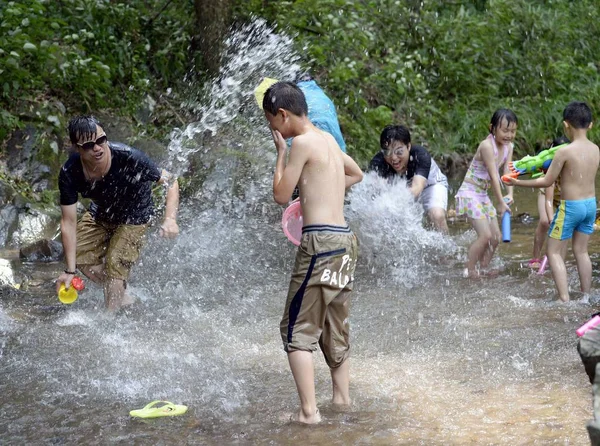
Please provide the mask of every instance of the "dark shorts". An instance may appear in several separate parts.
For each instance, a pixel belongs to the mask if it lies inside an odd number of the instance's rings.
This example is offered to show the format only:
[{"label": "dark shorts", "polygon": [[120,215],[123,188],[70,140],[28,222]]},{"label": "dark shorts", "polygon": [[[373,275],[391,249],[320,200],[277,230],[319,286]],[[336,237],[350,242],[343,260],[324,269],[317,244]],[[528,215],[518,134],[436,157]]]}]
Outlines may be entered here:
[{"label": "dark shorts", "polygon": [[91,266],[104,264],[106,273],[108,278],[127,280],[131,268],[139,257],[145,238],[146,224],[141,225],[113,224],[98,222],[86,211],[77,225],[77,248],[76,253],[78,266]]},{"label": "dark shorts", "polygon": [[349,297],[353,286],[354,274],[358,251],[356,238],[349,228],[329,225],[312,225],[304,227],[301,243],[298,249],[280,329],[285,351],[316,351],[318,343],[329,367],[336,368],[345,361],[349,353]]}]

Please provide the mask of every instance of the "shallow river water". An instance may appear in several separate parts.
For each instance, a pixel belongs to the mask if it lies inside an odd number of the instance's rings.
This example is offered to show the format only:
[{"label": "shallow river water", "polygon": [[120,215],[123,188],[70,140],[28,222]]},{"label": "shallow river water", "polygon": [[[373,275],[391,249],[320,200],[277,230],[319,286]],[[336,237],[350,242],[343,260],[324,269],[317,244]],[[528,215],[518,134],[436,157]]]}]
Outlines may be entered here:
[{"label": "shallow river water", "polygon": [[[468,445],[588,444],[585,423],[592,418],[591,388],[577,354],[575,330],[598,308],[600,235],[592,235],[593,293],[589,301],[582,302],[572,255],[567,259],[573,302],[557,304],[550,272],[538,277],[527,268],[536,221],[527,225],[519,214],[527,212],[537,219],[536,194],[530,189],[517,191],[511,243],[501,245],[493,264],[499,274],[473,281],[462,278],[466,249],[475,234],[464,221],[451,222],[447,238],[422,228],[420,211],[400,185],[391,189],[370,176],[350,193],[345,213],[361,244],[351,308],[351,408],[340,411],[331,406],[330,376],[320,353],[315,354],[317,399],[324,422],[311,428],[287,421],[298,406],[297,393],[279,337],[279,325],[295,251],[280,229],[281,209],[271,202],[270,185],[274,151],[265,123],[253,102],[252,90],[264,74],[284,79],[297,57],[287,51],[291,42],[277,39],[262,25],[250,35],[261,42],[247,45],[247,37],[236,35],[227,44],[237,49],[211,93],[217,100],[202,109],[203,121],[173,135],[169,168],[177,173],[202,170],[202,163],[214,163],[202,184],[183,201],[180,220],[181,234],[175,241],[160,240],[157,227],[151,228],[141,260],[132,273],[129,291],[141,300],[131,312],[112,318],[104,313],[102,291],[91,284],[71,307],[59,304],[52,283],[63,265],[21,264],[12,253],[4,252],[18,272],[29,277],[34,299],[2,298],[0,310],[0,444],[189,444]],[[129,411],[158,398],[189,406],[186,415],[144,421],[129,417]],[[226,151],[205,161],[221,142],[217,139],[193,142],[208,133],[227,136]]]},{"label": "shallow river water", "polygon": [[[597,306],[577,300],[567,304],[556,303],[551,275],[533,275],[527,267],[535,223],[526,225],[514,218],[511,244],[503,244],[493,265],[501,271],[494,277],[469,281],[461,277],[466,247],[474,235],[463,221],[451,224],[451,236],[445,238],[414,225],[399,213],[386,220],[374,204],[371,216],[349,221],[361,236],[362,251],[351,308],[351,390],[354,404],[348,411],[336,411],[328,402],[331,395],[329,375],[320,353],[315,355],[317,396],[324,420],[320,426],[308,427],[288,422],[285,417],[297,408],[297,393],[277,333],[295,248],[282,235],[277,221],[185,216],[180,237],[175,243],[158,239],[153,231],[141,263],[134,271],[130,291],[142,300],[135,311],[112,319],[103,313],[101,290],[92,286],[69,308],[52,301],[57,310],[39,318],[23,304],[3,302],[0,307],[0,390],[2,394],[0,436],[3,444],[290,444],[302,441],[311,444],[586,444],[585,422],[592,417],[590,386],[577,354],[575,329],[587,319]],[[128,412],[158,398],[190,406],[187,415],[143,422],[129,417]],[[16,266],[48,281],[44,289],[51,295],[51,279],[61,265],[20,265]],[[517,193],[518,212],[534,212],[535,194],[528,190]],[[375,246],[363,232],[373,224],[380,226],[388,248]],[[600,243],[595,235],[590,249],[594,265],[594,289],[597,294]],[[567,262],[574,291],[578,281],[571,256]],[[347,214],[362,210],[360,196],[350,202]],[[397,235],[387,226],[397,224]]]}]

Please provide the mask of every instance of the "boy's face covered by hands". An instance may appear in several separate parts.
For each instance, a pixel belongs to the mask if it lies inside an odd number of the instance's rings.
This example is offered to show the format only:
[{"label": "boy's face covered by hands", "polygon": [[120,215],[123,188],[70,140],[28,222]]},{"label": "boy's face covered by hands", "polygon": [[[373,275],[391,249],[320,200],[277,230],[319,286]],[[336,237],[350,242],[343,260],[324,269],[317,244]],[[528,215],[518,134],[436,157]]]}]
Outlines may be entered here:
[{"label": "boy's face covered by hands", "polygon": [[272,131],[277,131],[283,136],[284,140],[293,136],[289,134],[289,117],[287,112],[280,108],[275,116],[268,112],[265,112],[265,116],[267,120]]},{"label": "boy's face covered by hands", "polygon": [[278,152],[287,150],[287,145],[285,139],[284,133],[286,129],[286,118],[284,113],[278,111],[277,115],[273,115],[269,112],[265,112],[265,116],[269,124],[274,142],[275,145]]}]

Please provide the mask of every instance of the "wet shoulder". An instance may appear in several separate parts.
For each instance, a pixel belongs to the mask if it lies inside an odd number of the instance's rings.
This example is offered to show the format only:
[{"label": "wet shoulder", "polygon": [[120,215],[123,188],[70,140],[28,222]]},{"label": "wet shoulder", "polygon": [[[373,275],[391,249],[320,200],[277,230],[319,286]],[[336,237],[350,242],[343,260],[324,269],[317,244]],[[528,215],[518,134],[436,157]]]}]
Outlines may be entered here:
[{"label": "wet shoulder", "polygon": [[480,143],[475,154],[474,159],[476,159],[480,161],[483,160],[482,156],[482,152],[487,152],[492,154],[495,155],[494,147],[492,143],[489,138],[487,138],[480,142]]},{"label": "wet shoulder", "polygon": [[561,155],[566,163],[585,164],[593,164],[597,166],[600,161],[600,151],[597,145],[590,141],[584,142],[579,142],[575,141],[566,146],[559,149],[556,154],[555,157],[559,154]]}]

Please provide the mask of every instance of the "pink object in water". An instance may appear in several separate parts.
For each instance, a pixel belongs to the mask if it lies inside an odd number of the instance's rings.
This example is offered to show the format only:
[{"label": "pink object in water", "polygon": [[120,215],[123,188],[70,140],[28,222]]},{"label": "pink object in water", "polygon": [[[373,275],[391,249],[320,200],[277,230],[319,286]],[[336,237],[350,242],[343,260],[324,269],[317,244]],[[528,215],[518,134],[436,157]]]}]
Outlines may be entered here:
[{"label": "pink object in water", "polygon": [[543,275],[545,271],[547,266],[548,260],[547,256],[545,255],[541,263],[538,271],[538,275]]},{"label": "pink object in water", "polygon": [[578,329],[576,330],[576,334],[581,337],[582,336],[589,330],[596,327],[600,324],[600,316],[595,316],[587,322]]},{"label": "pink object in water", "polygon": [[282,216],[282,225],[283,231],[286,236],[294,245],[299,246],[302,235],[303,218],[301,205],[299,201],[295,201],[287,207]]}]

